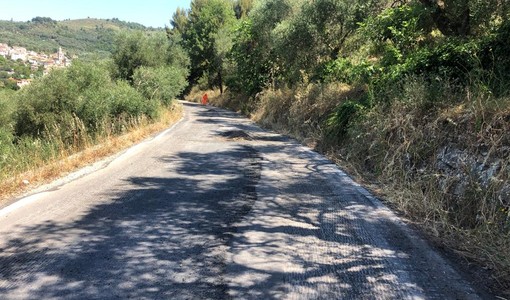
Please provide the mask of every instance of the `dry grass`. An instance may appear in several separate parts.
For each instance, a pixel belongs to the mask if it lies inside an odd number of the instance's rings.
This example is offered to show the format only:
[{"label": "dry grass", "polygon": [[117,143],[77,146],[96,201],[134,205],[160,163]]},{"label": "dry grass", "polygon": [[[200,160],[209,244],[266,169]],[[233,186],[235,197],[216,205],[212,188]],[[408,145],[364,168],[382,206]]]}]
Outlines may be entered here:
[{"label": "dry grass", "polygon": [[269,90],[265,91],[261,94],[258,109],[256,109],[253,115],[253,119],[265,126],[290,135],[307,144],[313,146],[324,139],[324,132],[323,125],[328,116],[344,101],[356,98],[364,92],[363,88],[350,86],[345,84],[334,83],[320,85],[314,84],[310,84],[293,89],[283,89],[275,91]]},{"label": "dry grass", "polygon": [[[357,173],[376,180],[385,190],[387,201],[423,228],[431,235],[440,239],[443,244],[467,258],[492,271],[496,280],[501,283],[501,288],[510,290],[510,258],[507,253],[510,248],[510,204],[509,193],[503,190],[508,187],[510,159],[510,110],[509,99],[493,99],[491,95],[466,91],[462,94],[447,88],[440,93],[438,99],[427,99],[428,92],[417,82],[410,82],[402,97],[411,101],[397,99],[389,105],[381,105],[371,110],[350,132],[349,147],[341,148],[341,155]],[[439,167],[439,154],[446,149],[456,149],[459,156],[458,163],[448,167]],[[486,171],[491,165],[500,165],[486,183],[481,180],[480,172]]]},{"label": "dry grass", "polygon": [[187,101],[198,103],[201,103],[202,98],[204,94],[208,95],[209,100],[217,98],[221,96],[221,95],[219,90],[211,90],[203,91],[199,89],[195,86],[191,91],[185,98],[186,102]]},{"label": "dry grass", "polygon": [[[418,79],[410,79],[404,83],[403,89],[398,91],[390,105],[382,104],[371,109],[349,129],[349,139],[342,145],[331,148],[322,128],[325,118],[344,100],[357,98],[363,90],[339,84],[321,85],[311,85],[294,89],[266,90],[253,99],[228,94],[213,98],[211,102],[216,105],[244,112],[262,125],[294,137],[308,145],[323,151],[333,160],[383,195],[389,205],[398,210],[437,240],[457,253],[487,269],[491,269],[495,280],[500,283],[499,289],[510,291],[510,204],[510,189],[507,194],[501,193],[510,178],[510,99],[493,99],[490,95],[476,89],[460,91],[447,83],[440,87],[430,87]],[[466,164],[448,174],[437,169],[437,154],[445,147],[455,148],[489,165],[497,160],[501,161],[501,166],[486,187],[482,185]],[[456,195],[454,191],[459,182],[459,176],[465,176],[467,183],[464,194]]]},{"label": "dry grass", "polygon": [[182,106],[175,104],[169,109],[164,111],[158,122],[153,123],[143,122],[139,122],[132,124],[125,134],[118,136],[107,136],[96,141],[95,145],[90,144],[81,149],[62,151],[54,158],[40,167],[35,167],[28,171],[15,173],[0,181],[0,202],[10,198],[14,197],[43,184],[48,183],[54,180],[80,168],[93,163],[127,148],[140,141],[150,136],[167,128],[172,124],[176,123],[182,117]]},{"label": "dry grass", "polygon": [[[322,126],[324,121],[339,104],[346,100],[356,98],[365,91],[362,87],[352,87],[345,84],[331,83],[322,85],[310,84],[292,89],[288,88],[276,90],[265,90],[252,98],[227,92],[222,95],[217,91],[207,91],[211,104],[217,106],[229,109],[245,114],[264,126],[289,135],[313,147],[322,139],[324,134]],[[195,102],[206,92],[195,90],[186,99]]]}]

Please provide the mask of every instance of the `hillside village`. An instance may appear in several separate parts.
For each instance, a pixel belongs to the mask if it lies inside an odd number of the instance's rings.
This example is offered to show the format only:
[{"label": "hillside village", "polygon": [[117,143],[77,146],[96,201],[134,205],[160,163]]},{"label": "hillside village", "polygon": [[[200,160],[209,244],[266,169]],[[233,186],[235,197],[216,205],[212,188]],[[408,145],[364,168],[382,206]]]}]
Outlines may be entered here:
[{"label": "hillside village", "polygon": [[[20,61],[30,65],[31,70],[35,72],[36,71],[43,67],[43,74],[47,74],[51,69],[67,67],[71,64],[71,59],[66,56],[61,47],[60,46],[57,52],[49,55],[42,53],[38,53],[34,51],[30,51],[22,47],[10,46],[6,44],[0,43],[0,55],[7,59],[10,59],[14,61]],[[30,83],[31,79],[27,78],[13,78],[16,80],[18,87],[22,87]]]}]

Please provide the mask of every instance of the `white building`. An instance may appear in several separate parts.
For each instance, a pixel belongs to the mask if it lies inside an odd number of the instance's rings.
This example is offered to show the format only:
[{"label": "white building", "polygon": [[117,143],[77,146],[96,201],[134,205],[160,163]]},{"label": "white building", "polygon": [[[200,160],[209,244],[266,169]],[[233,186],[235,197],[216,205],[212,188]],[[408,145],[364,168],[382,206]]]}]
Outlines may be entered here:
[{"label": "white building", "polygon": [[11,60],[16,60],[21,59],[22,61],[26,61],[28,58],[28,52],[26,48],[20,47],[12,47],[10,51],[10,56]]},{"label": "white building", "polygon": [[4,44],[0,43],[0,56],[3,56],[4,58],[8,57],[10,51],[10,47],[6,44]]}]

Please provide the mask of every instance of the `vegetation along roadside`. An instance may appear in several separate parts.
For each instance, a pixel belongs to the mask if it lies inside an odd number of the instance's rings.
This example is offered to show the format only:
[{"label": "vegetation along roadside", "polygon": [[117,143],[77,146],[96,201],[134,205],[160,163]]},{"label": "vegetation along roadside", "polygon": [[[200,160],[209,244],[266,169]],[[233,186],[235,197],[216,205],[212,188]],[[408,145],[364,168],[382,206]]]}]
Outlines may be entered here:
[{"label": "vegetation along roadside", "polygon": [[[9,178],[20,176],[105,141],[114,141],[141,124],[155,124],[172,106],[172,99],[179,95],[194,99],[208,90],[214,104],[240,111],[266,126],[293,136],[336,159],[353,173],[380,188],[388,202],[444,246],[491,272],[494,287],[505,298],[510,298],[510,72],[510,1],[496,0],[192,0],[190,10],[177,9],[166,31],[145,30],[128,23],[129,30],[111,31],[112,21],[93,28],[95,40],[104,41],[116,35],[115,48],[101,41],[102,51],[113,51],[110,58],[97,60],[105,55],[73,60],[72,66],[34,80],[30,85],[18,91],[0,90],[0,181],[9,183]],[[58,24],[47,18],[37,18],[26,24],[6,23],[7,29],[0,36],[22,38],[12,33],[26,29],[36,35],[55,29],[65,36],[75,36],[76,53],[90,49],[86,25]],[[40,51],[54,50],[58,38],[51,38],[51,44],[38,45]],[[23,38],[24,46],[28,47],[33,39]]]},{"label": "vegetation along roadside", "polygon": [[110,59],[88,62],[74,60],[70,67],[51,71],[48,75],[33,80],[31,84],[18,91],[4,89],[0,91],[0,195],[4,197],[22,190],[28,183],[32,187],[99,158],[113,153],[163,128],[179,119],[180,110],[173,100],[186,87],[189,61],[186,54],[178,44],[170,42],[163,32],[130,31],[119,33]]},{"label": "vegetation along roadside", "polygon": [[391,204],[442,244],[469,261],[489,270],[493,278],[493,287],[505,297],[510,296],[510,184],[508,180],[510,175],[510,77],[509,20],[510,6],[507,1],[414,0],[404,1],[355,1],[333,0],[302,1],[278,0],[242,1],[194,0],[190,11],[179,10],[174,14],[169,35],[179,37],[191,60],[187,99],[195,100],[208,90],[213,104],[243,112],[263,125],[293,136],[334,158],[365,181],[376,184]]}]

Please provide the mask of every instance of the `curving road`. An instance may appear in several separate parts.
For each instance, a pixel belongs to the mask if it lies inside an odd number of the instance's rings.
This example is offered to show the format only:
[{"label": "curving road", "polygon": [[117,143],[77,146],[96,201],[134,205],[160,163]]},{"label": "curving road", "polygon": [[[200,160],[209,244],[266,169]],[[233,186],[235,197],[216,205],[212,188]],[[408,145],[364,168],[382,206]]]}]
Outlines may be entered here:
[{"label": "curving road", "polygon": [[287,138],[261,129],[236,113],[185,103],[185,119],[166,132],[129,150],[99,168],[67,183],[55,186],[0,210],[0,299],[309,299],[480,299],[474,289],[442,258],[408,228],[390,211],[325,158]]}]

